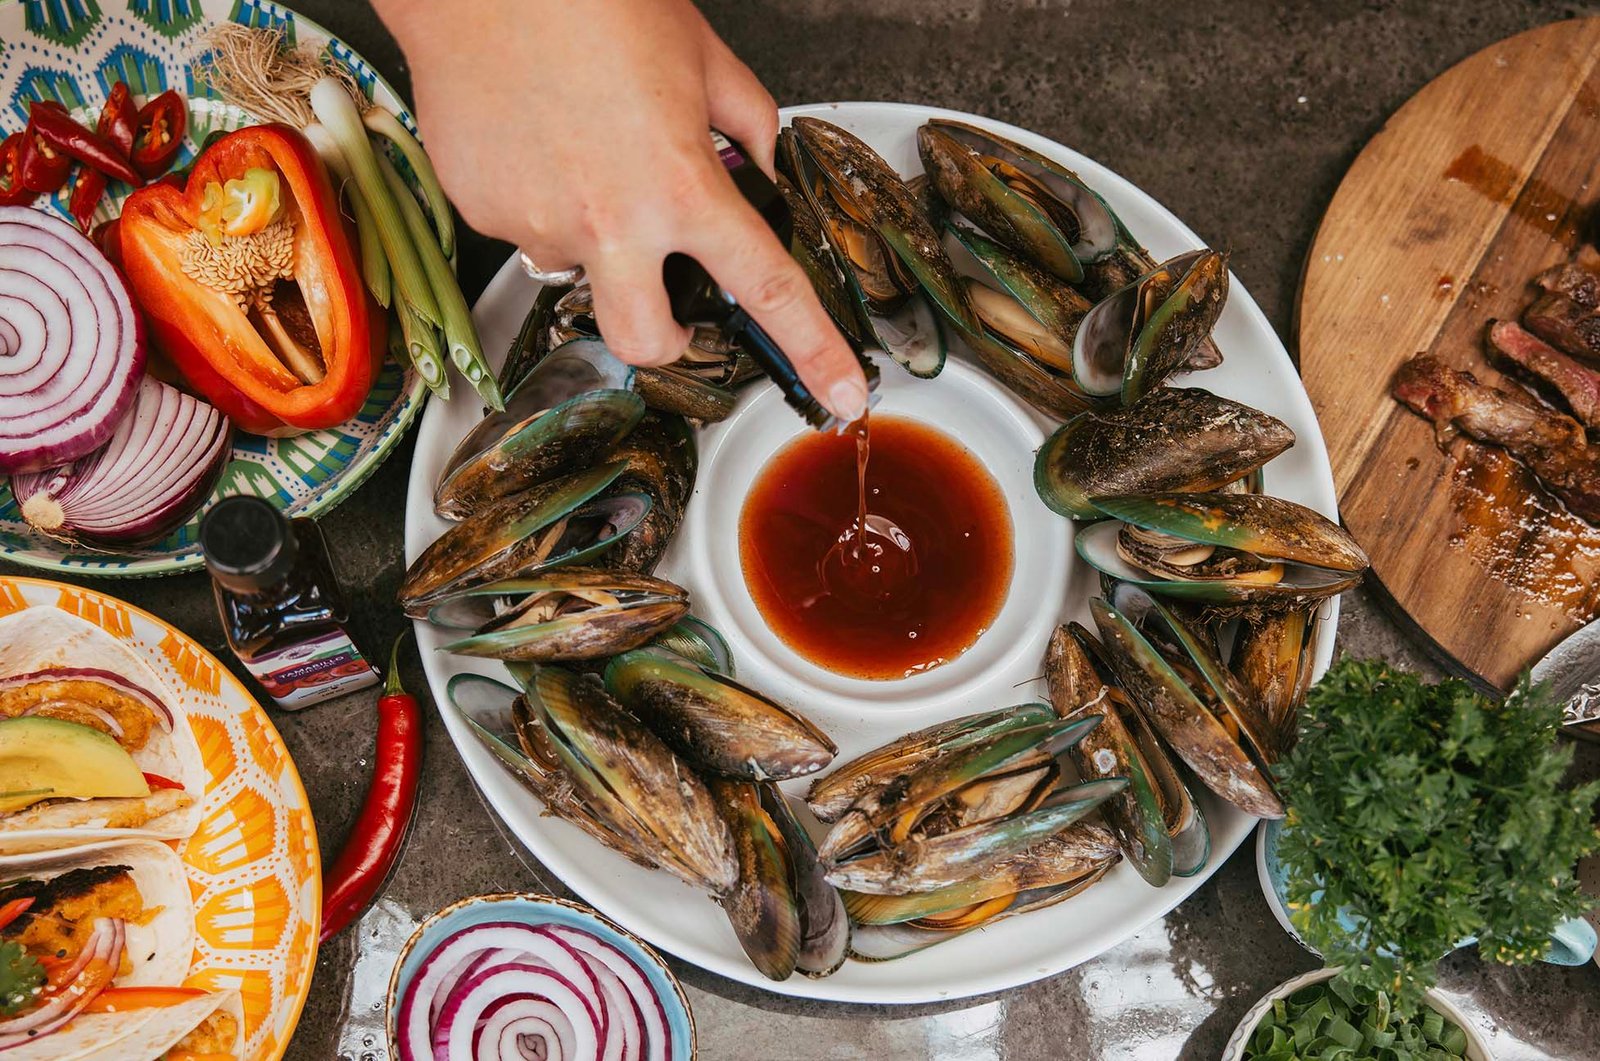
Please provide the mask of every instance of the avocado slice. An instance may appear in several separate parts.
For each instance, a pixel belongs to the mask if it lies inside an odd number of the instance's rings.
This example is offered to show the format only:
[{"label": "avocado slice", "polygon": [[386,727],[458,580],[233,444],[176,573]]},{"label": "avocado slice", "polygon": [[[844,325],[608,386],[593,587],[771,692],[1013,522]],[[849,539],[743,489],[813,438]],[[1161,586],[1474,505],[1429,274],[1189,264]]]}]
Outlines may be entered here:
[{"label": "avocado slice", "polygon": [[51,718],[29,716],[0,721],[0,778],[5,779],[0,791],[0,814],[9,814],[47,799],[67,798],[142,797],[151,793],[147,781],[127,751],[112,737],[88,726]]}]

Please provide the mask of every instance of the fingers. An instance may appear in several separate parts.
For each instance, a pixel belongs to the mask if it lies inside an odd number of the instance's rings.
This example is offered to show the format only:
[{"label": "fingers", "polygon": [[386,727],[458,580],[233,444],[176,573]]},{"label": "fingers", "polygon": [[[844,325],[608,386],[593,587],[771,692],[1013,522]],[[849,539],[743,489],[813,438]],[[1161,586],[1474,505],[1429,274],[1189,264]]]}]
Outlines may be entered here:
[{"label": "fingers", "polygon": [[596,322],[610,350],[622,361],[639,366],[660,366],[678,359],[687,348],[691,332],[674,320],[662,281],[662,258],[659,254],[615,252],[585,264],[594,295]]},{"label": "fingers", "polygon": [[706,86],[710,124],[742,144],[769,178],[774,174],[775,147],[779,126],[778,110],[774,99],[752,72],[708,26],[706,31],[710,38],[706,48]]},{"label": "fingers", "polygon": [[818,300],[806,276],[758,214],[730,185],[696,231],[685,251],[697,259],[782,348],[813,395],[841,421],[853,422],[866,413],[869,392],[858,362]]}]

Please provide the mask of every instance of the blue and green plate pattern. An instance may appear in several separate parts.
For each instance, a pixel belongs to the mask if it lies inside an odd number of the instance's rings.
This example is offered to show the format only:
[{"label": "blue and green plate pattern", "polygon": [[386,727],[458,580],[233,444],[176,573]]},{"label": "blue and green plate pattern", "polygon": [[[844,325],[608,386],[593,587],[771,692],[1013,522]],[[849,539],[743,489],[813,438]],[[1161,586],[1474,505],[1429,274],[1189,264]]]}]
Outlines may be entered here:
[{"label": "blue and green plate pattern", "polygon": [[[126,80],[139,101],[174,87],[190,98],[190,129],[185,151],[177,165],[185,165],[211,130],[251,124],[250,116],[207,95],[196,79],[195,60],[205,51],[201,38],[209,27],[224,20],[255,26],[282,28],[292,41],[328,44],[331,54],[351,70],[373,101],[394,111],[408,127],[416,128],[401,99],[367,62],[321,26],[277,4],[253,0],[0,0],[0,131],[21,129],[32,99],[56,98],[92,126],[113,83]],[[338,427],[279,440],[239,434],[217,495],[248,493],[266,498],[297,517],[324,514],[355,490],[394,449],[423,405],[427,391],[416,373],[390,360],[357,417]],[[0,479],[0,556],[33,568],[108,576],[153,576],[195,568],[203,563],[196,542],[198,517],[153,546],[113,553],[96,552],[64,544],[29,530],[6,484]],[[114,217],[130,188],[113,182],[96,222]],[[39,206],[67,218],[65,191]]]}]

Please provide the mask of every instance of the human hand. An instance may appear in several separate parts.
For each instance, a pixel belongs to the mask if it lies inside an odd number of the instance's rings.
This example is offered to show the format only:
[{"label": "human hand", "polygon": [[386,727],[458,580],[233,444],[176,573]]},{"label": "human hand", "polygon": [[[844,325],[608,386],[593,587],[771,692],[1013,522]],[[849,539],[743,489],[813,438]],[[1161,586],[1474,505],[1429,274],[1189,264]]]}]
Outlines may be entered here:
[{"label": "human hand", "polygon": [[513,242],[545,271],[582,264],[594,291],[597,322],[610,348],[623,360],[644,366],[671,362],[686,350],[689,332],[673,320],[662,280],[662,261],[673,251],[695,258],[786,352],[811,391],[843,422],[865,413],[868,393],[860,367],[785,247],[733,185],[712,147],[707,129],[714,126],[740,142],[771,175],[778,123],[776,104],[749,69],[733,55],[689,0],[474,0],[374,0],[410,60],[420,128],[443,183],[466,222],[479,231]]}]

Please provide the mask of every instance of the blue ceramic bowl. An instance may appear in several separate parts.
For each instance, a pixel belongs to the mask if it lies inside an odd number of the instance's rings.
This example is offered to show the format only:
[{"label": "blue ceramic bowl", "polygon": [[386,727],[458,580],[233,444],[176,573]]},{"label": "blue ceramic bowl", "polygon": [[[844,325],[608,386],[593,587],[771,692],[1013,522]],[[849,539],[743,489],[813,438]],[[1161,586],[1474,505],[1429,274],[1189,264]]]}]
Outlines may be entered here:
[{"label": "blue ceramic bowl", "polygon": [[[1284,828],[1281,819],[1261,822],[1257,842],[1257,869],[1263,893],[1278,922],[1302,947],[1314,954],[1321,955],[1302,938],[1293,925],[1288,913],[1288,895],[1287,872],[1277,852],[1277,844]],[[1551,935],[1549,952],[1540,960],[1550,964],[1565,966],[1583,965],[1594,957],[1597,945],[1597,935],[1594,927],[1585,919],[1573,919],[1560,924]],[[1355,922],[1348,913],[1340,912],[1340,924],[1354,931]],[[1458,941],[1454,949],[1476,943],[1475,937]]]},{"label": "blue ceramic bowl", "polygon": [[391,1057],[399,1057],[396,1026],[397,1002],[423,962],[443,941],[462,929],[493,922],[517,922],[532,926],[550,924],[567,926],[589,932],[618,948],[635,962],[661,1000],[672,1041],[671,1057],[690,1060],[696,1053],[696,1035],[692,1015],[680,983],[656,951],[633,934],[591,908],[551,896],[534,893],[505,893],[470,897],[458,901],[431,915],[418,927],[402,949],[389,983],[386,1023]]}]

